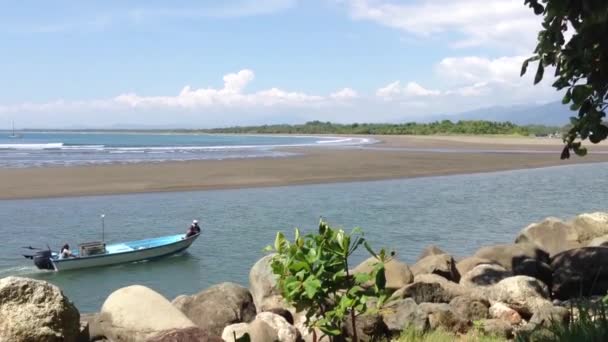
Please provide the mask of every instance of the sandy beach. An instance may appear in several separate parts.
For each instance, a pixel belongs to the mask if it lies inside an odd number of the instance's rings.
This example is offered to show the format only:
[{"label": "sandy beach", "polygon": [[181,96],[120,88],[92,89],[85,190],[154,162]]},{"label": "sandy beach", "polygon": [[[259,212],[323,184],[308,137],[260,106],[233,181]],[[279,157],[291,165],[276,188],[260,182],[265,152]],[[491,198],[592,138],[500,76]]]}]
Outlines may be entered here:
[{"label": "sandy beach", "polygon": [[338,148],[291,148],[287,150],[298,154],[292,157],[277,158],[214,160],[160,163],[14,169],[0,169],[0,199],[17,199],[146,192],[201,190],[358,181],[486,172],[585,163],[608,162],[608,146],[589,146],[590,154],[583,158],[572,156],[570,160],[559,160],[562,144],[560,139],[519,138],[505,137],[459,137],[375,136],[379,143],[362,147]]}]

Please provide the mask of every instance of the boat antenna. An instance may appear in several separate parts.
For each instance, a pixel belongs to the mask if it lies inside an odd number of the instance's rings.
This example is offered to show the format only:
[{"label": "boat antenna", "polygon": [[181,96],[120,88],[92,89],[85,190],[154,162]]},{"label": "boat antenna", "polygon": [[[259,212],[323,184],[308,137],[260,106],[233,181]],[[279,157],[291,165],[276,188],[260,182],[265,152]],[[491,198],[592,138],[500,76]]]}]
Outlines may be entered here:
[{"label": "boat antenna", "polygon": [[102,242],[105,242],[105,214],[101,214],[101,218],[102,230]]}]

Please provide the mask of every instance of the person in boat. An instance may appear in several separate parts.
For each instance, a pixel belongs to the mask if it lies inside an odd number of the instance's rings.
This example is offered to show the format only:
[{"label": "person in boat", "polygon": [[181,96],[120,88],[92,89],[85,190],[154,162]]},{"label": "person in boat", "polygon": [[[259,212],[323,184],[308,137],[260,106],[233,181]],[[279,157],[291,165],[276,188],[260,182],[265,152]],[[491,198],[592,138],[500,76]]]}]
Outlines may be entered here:
[{"label": "person in boat", "polygon": [[194,220],[190,227],[189,227],[187,232],[186,234],[186,238],[199,234],[201,231],[200,227],[197,220]]},{"label": "person in boat", "polygon": [[73,257],[73,255],[70,249],[69,244],[65,243],[61,249],[60,256],[62,258],[66,258]]}]

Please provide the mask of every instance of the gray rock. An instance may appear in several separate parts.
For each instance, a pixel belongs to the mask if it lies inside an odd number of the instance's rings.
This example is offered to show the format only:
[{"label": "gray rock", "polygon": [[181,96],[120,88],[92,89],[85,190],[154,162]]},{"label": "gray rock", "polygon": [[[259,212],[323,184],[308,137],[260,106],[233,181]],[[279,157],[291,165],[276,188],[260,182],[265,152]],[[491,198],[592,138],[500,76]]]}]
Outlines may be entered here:
[{"label": "gray rock", "polygon": [[441,254],[437,255],[430,255],[416,262],[411,268],[414,276],[422,274],[435,274],[443,277],[451,281],[456,282],[460,281],[460,274],[456,268],[456,264],[453,258],[446,254]]},{"label": "gray rock", "polygon": [[603,236],[597,237],[589,241],[586,245],[586,247],[608,247],[608,235],[601,235]]},{"label": "gray rock", "polygon": [[563,252],[553,257],[551,263],[551,268],[553,269],[552,288],[555,297],[562,300],[580,296],[598,295],[605,294],[608,290],[608,248],[604,247],[584,247]]},{"label": "gray rock", "polygon": [[[386,288],[394,291],[413,282],[413,275],[410,269],[406,263],[398,261],[398,260],[394,258],[384,264],[386,281]],[[353,269],[353,273],[370,273],[379,261],[376,258],[372,257],[364,261]]]},{"label": "gray rock", "polygon": [[521,262],[524,260],[532,258],[544,262],[548,263],[549,259],[548,253],[532,243],[519,243],[515,244],[507,244],[484,247],[477,251],[474,256],[478,258],[490,260],[502,266],[507,270],[510,271]]},{"label": "gray rock", "polygon": [[192,327],[190,328],[178,329],[174,329],[162,332],[146,340],[146,342],[224,342],[221,338],[213,335],[204,330],[197,327]]},{"label": "gray rock", "polygon": [[533,243],[551,255],[554,255],[569,249],[581,247],[580,239],[579,228],[555,218],[550,217],[538,223],[534,223],[528,226],[521,231],[515,240],[516,243]]},{"label": "gray rock", "polygon": [[460,282],[461,285],[467,287],[480,287],[489,286],[497,283],[503,279],[512,276],[512,273],[508,271],[503,267],[499,265],[495,264],[481,264],[476,266],[467,273],[462,276]]},{"label": "gray rock", "polygon": [[459,333],[464,334],[468,332],[472,326],[472,323],[469,321],[456,316],[452,311],[438,311],[429,315],[429,324],[431,329],[442,329],[449,332],[455,333]]},{"label": "gray rock", "polygon": [[275,314],[271,312],[262,312],[257,315],[255,319],[257,321],[263,321],[275,332],[277,337],[280,342],[295,342],[299,340],[299,334],[297,330],[293,325],[289,324],[286,319],[279,315]]},{"label": "gray rock", "polygon": [[517,325],[522,322],[522,318],[520,314],[515,310],[514,310],[503,303],[495,302],[489,309],[489,314],[491,318],[500,319],[507,322],[512,325]]},{"label": "gray rock", "polygon": [[76,341],[80,332],[80,321],[79,312],[58,287],[44,281],[15,277],[0,278],[0,341],[38,341],[43,342]]},{"label": "gray rock", "polygon": [[274,254],[271,254],[264,257],[257,261],[251,269],[249,275],[249,279],[250,289],[257,312],[261,312],[276,308],[288,308],[290,307],[281,295],[277,287],[277,280],[270,267],[270,263]]},{"label": "gray rock", "polygon": [[225,327],[232,324],[252,321],[256,315],[256,309],[251,295],[249,290],[237,284],[231,283],[223,283],[215,285],[192,296],[179,296],[171,303],[182,312],[201,329],[208,332],[212,335],[219,336]]},{"label": "gray rock", "polygon": [[413,299],[408,298],[391,301],[385,305],[381,311],[382,317],[388,328],[392,334],[397,334],[408,327],[412,327],[418,331],[425,331],[429,329],[428,315],[422,310],[419,307]]},{"label": "gray rock", "polygon": [[467,320],[474,321],[482,319],[488,318],[488,312],[489,304],[487,301],[479,299],[466,296],[458,296],[451,300],[450,304],[451,310],[457,317]]},{"label": "gray rock", "polygon": [[471,292],[458,284],[451,282],[440,276],[432,274],[425,274],[416,277],[415,282],[400,289],[393,294],[390,298],[411,298],[417,303],[448,303],[455,297],[462,295],[470,294]]},{"label": "gray rock", "polygon": [[426,247],[425,247],[421,253],[417,260],[419,261],[428,256],[435,255],[447,254],[447,253],[435,245],[430,245]]},{"label": "gray rock", "polygon": [[514,275],[524,275],[532,277],[538,279],[551,288],[552,284],[552,271],[551,267],[546,263],[539,260],[529,258],[531,259],[524,259],[514,267],[513,272]]},{"label": "gray rock", "polygon": [[424,314],[428,316],[428,315],[441,311],[450,311],[451,309],[450,305],[446,303],[421,303],[417,306]]},{"label": "gray rock", "polygon": [[[357,341],[365,342],[378,341],[389,337],[389,330],[379,314],[364,314],[358,316],[355,318],[357,334]],[[354,332],[350,316],[347,317],[344,327],[346,335],[354,339]]]},{"label": "gray rock", "polygon": [[577,227],[579,234],[579,238],[581,242],[586,242],[593,239],[604,235],[608,235],[608,213],[604,212],[596,212],[592,213],[587,213],[581,214],[577,216],[571,221],[571,225]]},{"label": "gray rock", "polygon": [[560,306],[546,305],[539,308],[534,314],[530,320],[530,324],[537,326],[548,327],[554,323],[568,324],[570,317],[570,311],[566,308]]},{"label": "gray rock", "polygon": [[508,322],[498,319],[486,319],[481,321],[480,320],[480,325],[484,333],[488,335],[499,337],[506,339],[510,339],[513,338],[513,333],[514,329]]},{"label": "gray rock", "polygon": [[102,307],[98,320],[100,326],[104,336],[115,342],[121,342],[126,341],[131,342],[144,341],[164,332],[196,327],[185,315],[171,304],[165,297],[146,287],[138,285],[132,285],[115,291],[106,299]]},{"label": "gray rock", "polygon": [[475,267],[482,264],[497,264],[497,263],[488,259],[471,256],[472,257],[468,257],[461,260],[456,263],[456,267],[461,277],[466,274]]},{"label": "gray rock", "polygon": [[269,325],[265,322],[261,320],[255,320],[249,324],[248,333],[250,337],[250,342],[273,342],[280,341],[276,331]]},{"label": "gray rock", "polygon": [[499,302],[504,303],[519,313],[524,318],[530,317],[541,307],[548,304],[550,305],[548,288],[545,284],[534,278],[526,276],[514,276],[502,280],[498,283],[488,288],[486,292],[491,302]]}]

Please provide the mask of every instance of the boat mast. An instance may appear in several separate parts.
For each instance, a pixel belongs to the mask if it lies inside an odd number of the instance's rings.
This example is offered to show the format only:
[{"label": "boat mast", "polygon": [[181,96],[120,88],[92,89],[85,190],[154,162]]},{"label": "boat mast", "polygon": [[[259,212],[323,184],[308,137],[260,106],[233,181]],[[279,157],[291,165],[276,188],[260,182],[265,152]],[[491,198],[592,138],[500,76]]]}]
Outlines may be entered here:
[{"label": "boat mast", "polygon": [[101,214],[102,230],[102,242],[105,242],[105,221],[104,223],[105,214]]}]

